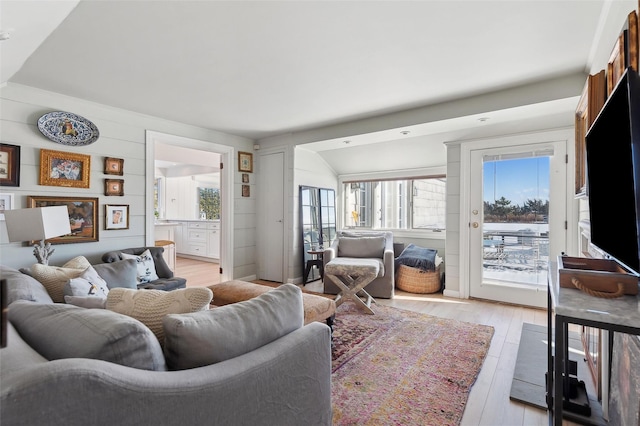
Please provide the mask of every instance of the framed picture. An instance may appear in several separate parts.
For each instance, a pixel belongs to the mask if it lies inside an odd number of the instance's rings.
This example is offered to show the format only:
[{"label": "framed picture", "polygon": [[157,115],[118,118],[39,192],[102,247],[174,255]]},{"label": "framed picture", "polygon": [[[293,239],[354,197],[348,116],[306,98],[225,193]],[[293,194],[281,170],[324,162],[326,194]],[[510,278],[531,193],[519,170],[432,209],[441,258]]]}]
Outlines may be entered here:
[{"label": "framed picture", "polygon": [[575,195],[578,197],[586,196],[586,187],[587,183],[586,174],[586,135],[588,130],[603,106],[606,100],[607,95],[605,70],[601,70],[599,73],[588,76],[582,94],[575,112]]},{"label": "framed picture", "polygon": [[120,179],[105,179],[105,196],[124,196],[124,180]]},{"label": "framed picture", "polygon": [[124,159],[115,158],[109,157],[105,157],[104,164],[104,174],[123,176],[123,169]]},{"label": "framed picture", "polygon": [[253,173],[253,154],[246,152],[238,152],[238,167],[239,171]]},{"label": "framed picture", "polygon": [[4,193],[0,193],[0,221],[6,220],[5,219],[4,211],[7,210],[12,210],[14,207],[14,194]]},{"label": "framed picture", "polygon": [[105,207],[105,230],[124,229],[129,229],[129,205],[124,205],[107,204]]},{"label": "framed picture", "polygon": [[0,186],[19,186],[20,170],[20,146],[5,144],[0,144]]},{"label": "framed picture", "polygon": [[242,176],[242,183],[249,183],[249,174],[247,173],[243,173]]},{"label": "framed picture", "polygon": [[[93,242],[98,241],[98,211],[99,205],[98,198],[80,197],[60,197],[38,196],[27,196],[27,205],[31,208],[62,205],[67,206],[69,217],[71,232],[70,234],[46,240],[52,244],[77,243]],[[39,241],[31,241],[32,245]]]},{"label": "framed picture", "polygon": [[90,155],[79,154],[69,152],[40,149],[40,185],[85,188],[89,188],[90,184],[90,163],[91,159]]},{"label": "framed picture", "polygon": [[242,185],[242,197],[249,197],[250,195],[250,185]]}]

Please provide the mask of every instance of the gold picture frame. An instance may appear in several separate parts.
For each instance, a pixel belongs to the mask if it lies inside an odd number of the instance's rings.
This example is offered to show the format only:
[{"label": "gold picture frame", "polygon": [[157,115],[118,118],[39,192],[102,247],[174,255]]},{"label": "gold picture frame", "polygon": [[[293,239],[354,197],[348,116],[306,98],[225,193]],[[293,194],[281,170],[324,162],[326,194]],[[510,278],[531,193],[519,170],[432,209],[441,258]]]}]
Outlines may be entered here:
[{"label": "gold picture frame", "polygon": [[[27,206],[31,208],[63,205],[67,206],[72,233],[62,236],[46,240],[52,244],[79,243],[92,242],[99,241],[98,236],[98,213],[99,203],[98,198],[86,197],[60,197],[38,196],[27,196]],[[32,245],[40,241],[31,241]]]},{"label": "gold picture frame", "polygon": [[124,196],[124,179],[105,179],[105,196]]},{"label": "gold picture frame", "polygon": [[84,188],[90,188],[90,170],[91,156],[87,155],[55,150],[40,149],[40,174],[39,185]]},{"label": "gold picture frame", "polygon": [[242,185],[242,197],[250,197],[250,185]]},{"label": "gold picture frame", "polygon": [[123,169],[124,159],[109,157],[105,157],[104,162],[104,173],[110,175],[116,175],[123,176]]},{"label": "gold picture frame", "polygon": [[105,230],[129,229],[129,205],[119,204],[106,204],[105,207]]},{"label": "gold picture frame", "polygon": [[244,152],[238,151],[238,168],[240,172],[246,172],[253,173],[253,154],[248,152]]}]

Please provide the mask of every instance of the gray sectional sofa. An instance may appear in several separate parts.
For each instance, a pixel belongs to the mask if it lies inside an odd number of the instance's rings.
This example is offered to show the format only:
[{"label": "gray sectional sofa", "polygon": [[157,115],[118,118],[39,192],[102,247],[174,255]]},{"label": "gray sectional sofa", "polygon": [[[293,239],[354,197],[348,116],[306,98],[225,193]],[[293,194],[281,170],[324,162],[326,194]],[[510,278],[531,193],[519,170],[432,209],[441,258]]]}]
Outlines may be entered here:
[{"label": "gray sectional sofa", "polygon": [[[3,426],[22,425],[188,425],[195,424],[230,425],[330,425],[332,420],[331,397],[331,343],[329,326],[318,322],[303,325],[302,297],[298,286],[286,285],[245,302],[191,313],[165,315],[163,324],[166,336],[163,347],[150,330],[134,318],[106,309],[90,309],[54,302],[39,281],[14,269],[1,266],[0,278],[7,280],[8,324],[7,346],[0,349],[0,422]],[[157,290],[119,289],[130,292],[152,292]]]}]

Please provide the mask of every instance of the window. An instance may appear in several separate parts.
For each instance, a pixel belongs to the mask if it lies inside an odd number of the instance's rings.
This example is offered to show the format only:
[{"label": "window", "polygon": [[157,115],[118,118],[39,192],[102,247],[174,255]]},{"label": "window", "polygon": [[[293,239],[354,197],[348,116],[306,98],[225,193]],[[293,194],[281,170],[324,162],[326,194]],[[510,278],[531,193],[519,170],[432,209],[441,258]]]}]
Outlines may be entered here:
[{"label": "window", "polygon": [[378,229],[420,229],[434,231],[441,231],[445,229],[446,188],[446,176],[433,176],[399,180],[390,180],[350,182],[344,182],[344,227],[356,227]]},{"label": "window", "polygon": [[212,220],[220,219],[220,212],[221,202],[219,189],[198,187],[198,203],[200,211],[201,219]]}]

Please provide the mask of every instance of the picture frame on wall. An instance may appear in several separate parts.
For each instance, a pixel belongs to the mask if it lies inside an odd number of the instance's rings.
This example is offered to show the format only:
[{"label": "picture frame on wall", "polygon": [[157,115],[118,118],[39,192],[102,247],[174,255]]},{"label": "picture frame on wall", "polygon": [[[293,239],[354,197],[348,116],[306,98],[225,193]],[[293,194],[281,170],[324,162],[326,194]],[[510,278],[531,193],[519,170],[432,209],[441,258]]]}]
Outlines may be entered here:
[{"label": "picture frame on wall", "polygon": [[247,173],[243,173],[242,176],[242,183],[249,183],[249,174]]},{"label": "picture frame on wall", "polygon": [[105,157],[104,164],[104,173],[110,175],[116,175],[123,176],[123,169],[124,159],[109,157]]},{"label": "picture frame on wall", "polygon": [[[78,243],[82,243],[99,241],[98,220],[98,213],[99,203],[98,198],[90,197],[64,197],[42,196],[27,196],[27,207],[32,208],[63,205],[67,207],[70,221],[71,233],[63,236],[46,240],[52,244]],[[35,244],[40,241],[31,241],[31,244]]]},{"label": "picture frame on wall", "polygon": [[242,185],[242,197],[250,197],[250,185]]},{"label": "picture frame on wall", "polygon": [[18,187],[20,182],[20,146],[1,143],[0,146],[0,186],[7,186]]},{"label": "picture frame on wall", "polygon": [[5,216],[4,214],[5,210],[10,210],[14,209],[14,194],[10,193],[0,193],[0,221],[4,221],[5,220]]},{"label": "picture frame on wall", "polygon": [[44,149],[40,149],[40,175],[39,184],[49,186],[73,187],[78,188],[89,188],[90,184],[90,167],[91,159],[90,155]]},{"label": "picture frame on wall", "polygon": [[238,168],[240,172],[244,172],[253,173],[253,154],[248,152],[244,152],[238,151]]},{"label": "picture frame on wall", "polygon": [[105,204],[105,229],[108,230],[125,229],[129,229],[129,205],[119,204]]},{"label": "picture frame on wall", "polygon": [[124,179],[105,179],[105,196],[124,196]]}]

